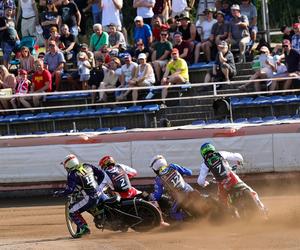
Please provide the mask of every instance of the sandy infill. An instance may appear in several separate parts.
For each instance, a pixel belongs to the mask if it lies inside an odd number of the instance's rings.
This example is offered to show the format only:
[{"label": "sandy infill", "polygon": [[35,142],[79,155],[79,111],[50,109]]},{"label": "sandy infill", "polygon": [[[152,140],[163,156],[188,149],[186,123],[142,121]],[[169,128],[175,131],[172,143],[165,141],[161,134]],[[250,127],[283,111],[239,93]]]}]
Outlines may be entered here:
[{"label": "sandy infill", "polygon": [[[165,229],[157,229],[151,232],[145,233],[138,233],[131,231],[124,233],[106,231],[102,232],[93,226],[90,220],[92,232],[90,236],[80,239],[75,240],[70,238],[65,224],[64,213],[64,205],[58,203],[39,201],[34,204],[23,204],[23,201],[18,201],[0,208],[0,249],[97,249],[112,250],[167,249],[173,250],[176,249],[254,249],[300,249],[300,196],[296,195],[264,196],[262,199],[269,209],[270,217],[269,221],[265,222],[261,220],[257,220],[249,222],[234,222],[218,225],[212,225],[205,221],[200,221],[191,223],[187,223]],[[89,214],[84,217],[88,218]]]}]

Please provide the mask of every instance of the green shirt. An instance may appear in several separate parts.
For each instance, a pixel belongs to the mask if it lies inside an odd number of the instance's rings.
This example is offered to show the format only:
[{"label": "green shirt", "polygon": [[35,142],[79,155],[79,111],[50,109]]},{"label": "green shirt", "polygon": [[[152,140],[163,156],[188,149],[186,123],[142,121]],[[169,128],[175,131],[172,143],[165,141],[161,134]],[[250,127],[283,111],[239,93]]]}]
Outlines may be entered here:
[{"label": "green shirt", "polygon": [[[167,50],[171,52],[172,48],[172,46],[171,42],[167,41],[165,42],[159,42],[155,45],[156,55],[156,60],[158,60],[165,52]],[[170,56],[168,56],[165,60],[169,59]]]},{"label": "green shirt", "polygon": [[90,39],[90,46],[92,50],[93,51],[97,51],[101,49],[104,45],[108,45],[109,43],[109,37],[108,33],[103,31],[99,40],[99,36],[95,33],[93,33]]}]

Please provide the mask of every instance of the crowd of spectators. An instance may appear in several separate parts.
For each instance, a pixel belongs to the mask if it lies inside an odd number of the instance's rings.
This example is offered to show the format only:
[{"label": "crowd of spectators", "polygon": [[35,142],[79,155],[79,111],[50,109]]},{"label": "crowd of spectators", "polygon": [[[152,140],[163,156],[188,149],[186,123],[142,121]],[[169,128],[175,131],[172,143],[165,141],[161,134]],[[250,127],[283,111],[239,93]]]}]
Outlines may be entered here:
[{"label": "crowd of spectators", "polygon": [[[0,37],[3,54],[3,64],[0,69],[0,88],[11,88],[13,93],[23,95],[30,92],[59,91],[65,89],[60,82],[71,80],[79,83],[74,89],[104,89],[119,88],[114,93],[106,92],[92,93],[92,102],[107,102],[110,96],[119,101],[130,99],[134,102],[143,97],[138,90],[123,90],[123,88],[144,86],[184,84],[189,82],[188,66],[201,62],[214,64],[213,69],[206,74],[205,82],[216,81],[230,81],[237,73],[235,64],[246,60],[245,55],[257,39],[257,10],[251,0],[238,0],[233,4],[225,0],[206,1],[199,0],[196,16],[192,16],[195,0],[133,0],[133,8],[137,10],[132,24],[133,28],[130,38],[123,24],[129,20],[123,20],[123,0],[39,0],[38,4],[33,0],[10,0],[0,0]],[[268,45],[258,47],[260,67],[247,84],[240,87],[242,91],[252,85],[252,81],[259,78],[271,78],[275,75],[286,76],[299,76],[300,30],[300,23],[295,23],[292,30],[287,25],[281,29],[284,35],[283,44],[271,51]],[[22,97],[1,99],[1,106],[5,109],[9,108],[39,106],[42,99],[36,96],[32,98]],[[35,47],[20,46],[23,38],[29,36],[37,37],[40,45],[45,48],[45,53],[32,55]],[[16,76],[9,73],[10,63],[13,54],[19,59],[18,72]],[[86,18],[90,14],[92,18],[92,34],[87,34]],[[168,94],[168,88],[162,88],[161,95],[163,108]],[[279,85],[277,81],[272,81],[269,88],[274,91]],[[292,80],[286,80],[283,89],[291,88]],[[261,87],[255,82],[255,89],[260,91]],[[286,72],[282,66],[283,59],[286,63]],[[67,64],[73,68],[72,72],[68,72]],[[145,98],[152,98],[151,90]],[[234,57],[233,50],[238,50],[238,55]],[[279,55],[273,59],[274,54]]]}]

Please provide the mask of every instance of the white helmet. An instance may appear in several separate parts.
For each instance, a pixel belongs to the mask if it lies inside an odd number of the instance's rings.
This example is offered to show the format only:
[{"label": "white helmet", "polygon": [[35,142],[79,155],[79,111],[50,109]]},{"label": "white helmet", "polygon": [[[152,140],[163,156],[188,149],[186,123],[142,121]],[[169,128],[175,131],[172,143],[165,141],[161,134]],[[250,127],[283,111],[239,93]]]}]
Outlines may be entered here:
[{"label": "white helmet", "polygon": [[68,171],[75,169],[79,164],[79,161],[77,157],[74,154],[70,154],[66,156],[63,162],[64,168]]},{"label": "white helmet", "polygon": [[158,171],[161,167],[167,166],[168,164],[165,158],[163,158],[165,157],[161,155],[157,155],[153,157],[150,163],[150,169],[151,167],[154,171]]}]

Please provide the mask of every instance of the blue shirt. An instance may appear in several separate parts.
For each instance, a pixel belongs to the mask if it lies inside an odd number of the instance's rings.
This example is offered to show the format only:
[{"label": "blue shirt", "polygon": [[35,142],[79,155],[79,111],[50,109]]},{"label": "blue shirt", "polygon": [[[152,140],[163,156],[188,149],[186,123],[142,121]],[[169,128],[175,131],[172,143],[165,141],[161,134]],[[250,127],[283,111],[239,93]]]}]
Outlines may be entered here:
[{"label": "blue shirt", "polygon": [[145,24],[141,27],[135,27],[134,30],[134,39],[135,43],[140,39],[142,39],[145,46],[146,47],[148,47],[148,38],[152,36],[152,32],[150,26],[147,24]]}]

